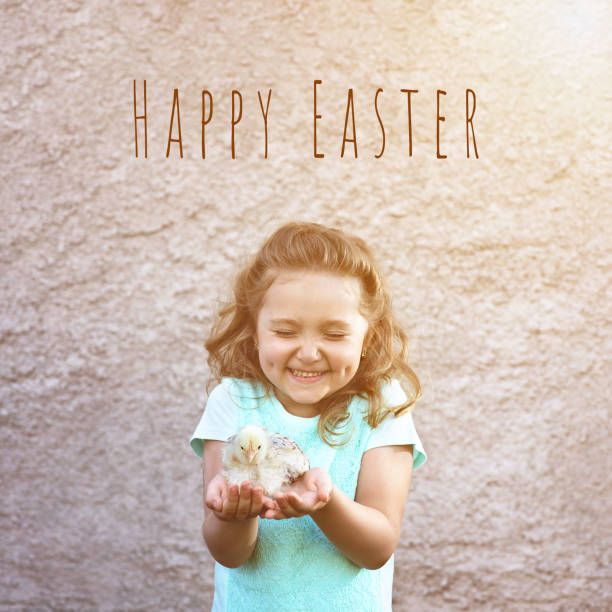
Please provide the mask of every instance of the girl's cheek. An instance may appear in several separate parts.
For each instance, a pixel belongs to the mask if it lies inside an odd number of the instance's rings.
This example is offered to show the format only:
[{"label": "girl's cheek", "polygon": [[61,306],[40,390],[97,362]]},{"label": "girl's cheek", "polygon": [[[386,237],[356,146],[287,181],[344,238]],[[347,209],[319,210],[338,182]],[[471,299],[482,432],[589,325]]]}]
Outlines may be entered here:
[{"label": "girl's cheek", "polygon": [[274,341],[267,344],[264,349],[263,353],[260,355],[265,358],[266,357],[274,359],[282,358],[291,352],[291,347],[288,343],[280,341]]},{"label": "girl's cheek", "polygon": [[290,344],[285,341],[277,339],[270,343],[269,347],[271,352],[278,354],[283,353],[290,350]]}]

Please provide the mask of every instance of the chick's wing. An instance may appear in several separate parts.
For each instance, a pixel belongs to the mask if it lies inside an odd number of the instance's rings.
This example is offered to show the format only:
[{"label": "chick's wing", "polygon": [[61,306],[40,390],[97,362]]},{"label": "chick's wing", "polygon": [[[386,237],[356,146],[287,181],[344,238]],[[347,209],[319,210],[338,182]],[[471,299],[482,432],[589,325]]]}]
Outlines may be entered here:
[{"label": "chick's wing", "polygon": [[310,468],[308,457],[294,441],[278,434],[272,434],[270,437],[270,447],[268,455],[271,463],[280,470],[283,470],[286,476],[286,481],[290,482],[298,478]]}]

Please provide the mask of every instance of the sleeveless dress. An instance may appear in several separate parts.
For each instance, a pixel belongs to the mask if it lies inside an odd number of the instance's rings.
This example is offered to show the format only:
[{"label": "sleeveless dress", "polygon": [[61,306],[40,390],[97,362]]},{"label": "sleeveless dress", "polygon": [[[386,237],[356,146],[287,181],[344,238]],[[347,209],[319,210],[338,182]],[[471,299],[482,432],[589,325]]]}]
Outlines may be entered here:
[{"label": "sleeveless dress", "polygon": [[[393,558],[380,570],[368,570],[353,564],[332,544],[309,516],[279,521],[260,519],[257,544],[249,561],[240,567],[231,569],[215,563],[215,596],[212,611],[242,612],[268,612],[275,609],[285,609],[295,611],[327,610],[359,612],[380,612],[391,609],[391,592]],[[225,440],[244,425],[255,424],[295,440],[309,458],[311,467],[322,467],[327,470],[336,486],[354,500],[362,456],[369,448],[390,444],[413,444],[413,468],[419,467],[427,458],[408,412],[397,418],[389,417],[373,430],[362,417],[367,413],[367,401],[355,396],[349,404],[351,418],[343,433],[349,441],[344,446],[332,447],[322,441],[317,432],[318,417],[302,418],[288,413],[273,394],[266,396],[261,384],[226,377],[210,394],[204,414],[191,439],[191,447],[201,457],[205,439]],[[396,380],[382,389],[386,404],[392,406],[402,404],[406,396]],[[372,435],[385,429],[386,433],[377,442]]]}]

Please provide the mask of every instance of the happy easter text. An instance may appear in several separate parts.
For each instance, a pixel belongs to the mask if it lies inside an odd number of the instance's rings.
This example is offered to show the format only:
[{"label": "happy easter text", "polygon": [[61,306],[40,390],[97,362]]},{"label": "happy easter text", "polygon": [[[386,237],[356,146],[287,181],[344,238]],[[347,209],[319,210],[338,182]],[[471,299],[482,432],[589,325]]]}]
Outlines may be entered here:
[{"label": "happy easter text", "polygon": [[[139,148],[139,131],[141,144],[144,139],[144,157],[148,158],[147,109],[147,99],[146,80],[142,82],[142,88],[137,97],[137,85],[134,79],[133,85],[135,158],[141,156]],[[341,141],[340,158],[351,155],[358,159],[358,137],[356,128],[354,104],[354,90],[350,87],[347,91],[345,118]],[[180,100],[179,90],[175,88],[169,114],[169,127],[165,158],[171,155],[183,158],[183,137],[181,127]],[[470,159],[470,144],[473,149],[473,155],[479,159],[474,124],[476,109],[476,94],[474,90],[465,88],[465,131],[466,157]],[[312,156],[317,159],[323,159],[326,154],[317,142],[317,135],[323,127],[323,111],[317,97],[323,81],[319,79],[313,81],[312,132],[313,149]],[[442,123],[446,121],[443,111],[443,98],[448,92],[437,88],[435,96],[435,109],[432,109],[432,123],[435,127],[437,160],[449,157],[442,152]],[[232,110],[230,127],[231,131],[231,159],[237,159],[237,127],[242,119],[243,111],[243,96],[239,90],[231,90]],[[204,88],[201,93],[201,157],[206,160],[206,127],[213,121],[214,101],[212,93]],[[261,115],[263,120],[263,136],[262,158],[269,159],[268,132],[268,118],[273,89],[268,89],[267,94],[257,91]],[[401,88],[399,93],[406,96],[408,143],[408,156],[413,157],[413,123],[412,108],[417,102],[418,89]],[[383,88],[378,88],[373,97],[373,106],[381,131],[379,151],[373,154],[378,159],[384,155],[386,143],[386,132],[379,108],[379,97],[383,92]],[[139,105],[144,109],[138,114]]]}]

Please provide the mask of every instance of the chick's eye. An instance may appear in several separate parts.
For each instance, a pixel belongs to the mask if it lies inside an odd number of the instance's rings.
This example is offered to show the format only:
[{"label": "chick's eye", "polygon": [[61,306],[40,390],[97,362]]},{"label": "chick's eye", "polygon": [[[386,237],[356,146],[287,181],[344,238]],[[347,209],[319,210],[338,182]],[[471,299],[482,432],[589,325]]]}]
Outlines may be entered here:
[{"label": "chick's eye", "polygon": [[258,448],[259,451],[261,449],[261,445],[258,445],[257,449]]},{"label": "chick's eye", "polygon": [[241,445],[240,447],[242,451],[243,450],[244,452],[245,448],[245,447]]}]

